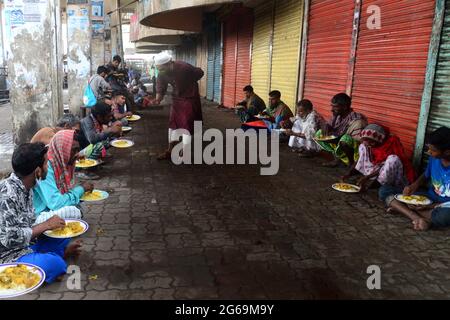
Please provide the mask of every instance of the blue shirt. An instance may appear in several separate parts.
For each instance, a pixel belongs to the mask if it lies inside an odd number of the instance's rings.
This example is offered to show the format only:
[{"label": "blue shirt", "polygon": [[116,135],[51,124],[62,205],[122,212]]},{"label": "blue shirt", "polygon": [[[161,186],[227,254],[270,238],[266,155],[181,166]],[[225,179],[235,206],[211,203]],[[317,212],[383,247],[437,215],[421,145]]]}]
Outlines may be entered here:
[{"label": "blue shirt", "polygon": [[450,167],[444,167],[440,159],[430,157],[427,168],[425,172],[425,177],[430,180],[430,185],[428,193],[433,201],[442,203],[450,201]]},{"label": "blue shirt", "polygon": [[79,204],[81,196],[84,194],[84,188],[81,186],[77,186],[70,190],[66,193],[62,194],[58,188],[55,179],[54,171],[50,161],[48,161],[48,172],[45,180],[43,180],[36,185],[33,189],[34,194],[33,198],[33,202],[35,210],[37,216],[44,211],[52,211],[60,209],[67,206],[74,206]]}]

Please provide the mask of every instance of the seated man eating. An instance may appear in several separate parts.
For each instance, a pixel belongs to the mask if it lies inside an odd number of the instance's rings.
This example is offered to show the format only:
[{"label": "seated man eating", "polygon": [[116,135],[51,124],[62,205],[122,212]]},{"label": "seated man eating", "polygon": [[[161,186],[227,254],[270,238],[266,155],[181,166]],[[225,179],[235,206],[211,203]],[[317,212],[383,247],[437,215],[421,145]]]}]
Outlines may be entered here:
[{"label": "seated man eating", "polygon": [[240,119],[242,123],[255,120],[255,116],[260,113],[264,111],[266,107],[265,102],[255,93],[253,87],[250,85],[246,85],[243,89],[245,95],[245,99],[239,103],[238,103],[236,108],[236,112]]},{"label": "seated man eating", "polygon": [[66,273],[67,266],[64,259],[71,255],[79,254],[80,242],[69,245],[70,239],[57,239],[41,236],[46,231],[64,227],[66,221],[55,215],[43,223],[35,224],[35,214],[33,204],[33,188],[39,179],[46,179],[47,169],[47,149],[43,143],[27,143],[18,146],[12,155],[12,167],[14,172],[7,178],[0,182],[0,263],[22,262],[36,265],[44,270],[46,276],[45,281],[51,283]]},{"label": "seated man eating", "polygon": [[313,139],[317,131],[325,120],[313,109],[313,105],[310,100],[304,99],[297,103],[297,115],[293,123],[292,129],[287,129],[286,134],[290,136],[289,143],[289,148],[290,146],[294,152],[299,152],[301,157],[311,157],[320,151],[320,148],[317,143]]},{"label": "seated man eating", "polygon": [[263,120],[247,122],[242,124],[242,128],[245,130],[252,128],[255,129],[267,129],[270,131],[273,129],[287,128],[291,128],[292,126],[290,119],[293,115],[290,109],[281,99],[281,94],[279,90],[274,90],[269,93],[269,99],[270,105],[264,111],[260,113],[260,117],[263,117]]},{"label": "seated man eating", "polygon": [[111,107],[103,102],[98,102],[92,109],[91,113],[86,117],[81,120],[81,133],[79,137],[80,148],[82,149],[82,155],[87,158],[94,159],[104,158],[106,155],[106,147],[109,147],[109,141],[111,137],[119,137],[122,132],[122,123],[118,121],[113,122],[110,126],[105,129],[104,126],[106,126],[112,121],[113,117]]},{"label": "seated man eating", "polygon": [[65,219],[70,218],[81,219],[81,210],[77,207],[80,203],[80,199],[84,193],[93,190],[93,186],[90,182],[85,182],[80,186],[75,186],[74,180],[75,166],[75,162],[78,157],[80,149],[80,145],[76,138],[74,130],[62,130],[55,135],[50,144],[48,152],[48,173],[45,179],[41,181],[33,187],[34,195],[34,205],[37,217],[36,223],[40,223],[55,215]]},{"label": "seated man eating", "polygon": [[364,190],[368,189],[376,180],[381,186],[390,185],[402,188],[415,180],[415,172],[410,161],[406,155],[400,140],[397,136],[390,134],[388,130],[376,124],[370,124],[361,131],[361,143],[359,147],[359,158],[350,169],[348,173],[341,179],[344,182],[353,175],[359,173],[363,175],[358,181],[358,185]]},{"label": "seated man eating", "polygon": [[[450,226],[450,128],[446,127],[441,127],[430,134],[428,141],[428,154],[430,155],[427,167],[424,173],[414,182],[404,188],[403,195],[408,196],[415,194],[420,195],[424,195],[434,202],[430,205],[426,206],[413,206],[407,205],[395,199],[395,195],[401,193],[403,189],[390,185],[385,185],[380,188],[379,193],[380,199],[386,203],[388,212],[398,212],[409,218],[412,221],[414,230],[426,230],[431,227],[439,228]],[[428,182],[428,191],[416,193],[425,182]]]},{"label": "seated man eating", "polygon": [[281,94],[279,90],[274,90],[269,93],[269,100],[270,104],[268,108],[265,109],[262,113],[263,116],[268,116],[269,118],[265,120],[266,124],[268,125],[269,129],[290,128],[292,125],[289,120],[293,115],[290,109],[281,99]]},{"label": "seated man eating", "polygon": [[132,113],[128,111],[127,113],[126,108],[126,99],[124,95],[118,92],[114,92],[112,98],[112,106],[113,116],[114,120],[120,121],[124,126],[128,124],[128,122],[126,118],[128,116],[132,116]]},{"label": "seated man eating", "polygon": [[361,130],[367,126],[367,118],[361,113],[354,112],[351,106],[351,99],[346,93],[339,93],[332,98],[331,103],[333,117],[329,123],[324,123],[323,129],[316,131],[316,139],[318,139],[332,135],[336,137],[335,139],[327,141],[319,141],[317,140],[322,149],[333,154],[335,160],[322,165],[329,167],[336,167],[341,161],[348,166],[352,166],[358,158],[358,150]]}]

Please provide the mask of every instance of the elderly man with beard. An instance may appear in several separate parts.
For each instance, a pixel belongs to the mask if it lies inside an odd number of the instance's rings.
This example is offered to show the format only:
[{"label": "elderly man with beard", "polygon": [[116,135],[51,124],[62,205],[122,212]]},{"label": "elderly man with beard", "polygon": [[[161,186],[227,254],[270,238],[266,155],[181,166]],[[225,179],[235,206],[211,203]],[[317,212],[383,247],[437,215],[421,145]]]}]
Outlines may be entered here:
[{"label": "elderly man with beard", "polygon": [[[333,154],[334,160],[328,163],[322,165],[329,167],[336,167],[341,161],[345,164],[350,167],[358,160],[358,150],[361,137],[361,132],[367,125],[367,119],[363,114],[355,112],[351,107],[351,99],[346,93],[339,93],[334,96],[331,101],[331,111],[333,116],[330,122],[324,124],[322,129],[317,131],[316,138],[322,149]],[[334,139],[326,141],[319,140],[330,135],[336,136]]]}]

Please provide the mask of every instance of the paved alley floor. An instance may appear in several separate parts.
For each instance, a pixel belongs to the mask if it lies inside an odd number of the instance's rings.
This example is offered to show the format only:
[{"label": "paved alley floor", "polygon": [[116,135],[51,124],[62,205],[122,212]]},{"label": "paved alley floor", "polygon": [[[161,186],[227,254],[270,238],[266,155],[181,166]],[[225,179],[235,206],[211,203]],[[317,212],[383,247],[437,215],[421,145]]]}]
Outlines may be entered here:
[{"label": "paved alley floor", "polygon": [[[377,201],[375,191],[360,195],[352,195],[335,192],[330,187],[345,169],[321,169],[318,159],[301,159],[284,145],[280,148],[280,172],[274,176],[261,176],[257,165],[179,165],[156,161],[156,154],[166,147],[168,111],[167,107],[161,110],[146,110],[141,112],[142,120],[132,124],[134,130],[128,135],[136,143],[131,149],[112,150],[113,160],[95,172],[102,177],[95,186],[111,193],[105,202],[87,205],[84,218],[90,225],[89,231],[83,236],[84,250],[80,258],[69,263],[79,267],[81,272],[80,290],[68,288],[68,274],[63,282],[46,286],[20,299],[337,299],[450,298],[450,247],[449,230],[419,233],[412,230],[410,223],[404,218],[385,214],[381,203]],[[211,106],[204,106],[205,128],[234,128],[240,126],[233,112]],[[377,265],[381,270],[381,290],[368,290],[367,285],[367,267]]]}]

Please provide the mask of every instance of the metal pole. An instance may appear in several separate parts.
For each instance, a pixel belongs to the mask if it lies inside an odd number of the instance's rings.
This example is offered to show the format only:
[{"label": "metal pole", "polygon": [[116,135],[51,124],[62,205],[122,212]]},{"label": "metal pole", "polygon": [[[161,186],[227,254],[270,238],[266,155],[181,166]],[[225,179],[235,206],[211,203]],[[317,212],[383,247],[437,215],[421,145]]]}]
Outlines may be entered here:
[{"label": "metal pole", "polygon": [[430,42],[426,74],[424,88],[421,105],[416,134],[416,140],[413,161],[415,169],[419,168],[422,158],[424,144],[427,125],[430,110],[433,86],[435,75],[437,62],[442,31],[445,11],[445,0],[436,0],[435,14]]},{"label": "metal pole", "polygon": [[118,50],[120,54],[120,55],[124,61],[123,39],[122,34],[122,20],[120,6],[120,0],[117,0],[117,4],[118,22],[118,28],[119,46]]}]

